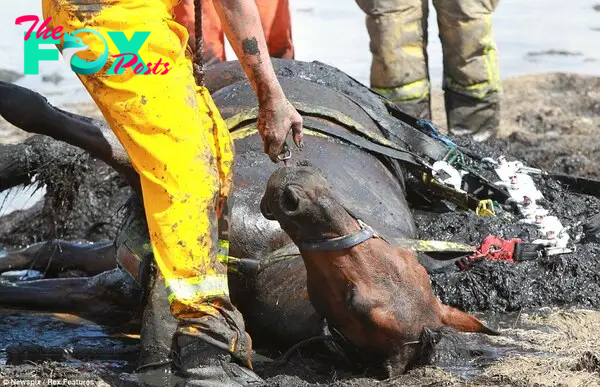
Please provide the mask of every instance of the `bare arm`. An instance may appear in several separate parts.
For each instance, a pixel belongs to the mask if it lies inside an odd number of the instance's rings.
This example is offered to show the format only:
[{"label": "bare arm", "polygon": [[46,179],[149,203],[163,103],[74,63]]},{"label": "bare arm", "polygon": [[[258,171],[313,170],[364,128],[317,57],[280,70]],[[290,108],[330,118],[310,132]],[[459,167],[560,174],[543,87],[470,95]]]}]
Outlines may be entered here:
[{"label": "bare arm", "polygon": [[277,155],[282,153],[284,143],[291,128],[293,132],[293,138],[296,145],[302,147],[302,118],[287,100],[274,72],[268,51],[258,11],[254,0],[212,0],[223,25],[224,32],[231,44],[256,94],[259,105],[259,115],[258,128],[264,141],[264,150],[273,161],[277,161]]},{"label": "bare arm", "polygon": [[[259,14],[254,0],[212,0],[226,35],[232,46],[253,88],[259,103],[259,113],[258,126],[264,145],[264,152],[269,154],[272,161],[277,162],[277,155],[283,153],[285,141],[290,130],[292,130],[294,142],[297,146],[302,147],[302,118],[286,98],[273,70],[265,40]],[[175,8],[175,20],[187,28],[190,36],[190,47],[194,50],[195,20],[194,0],[182,0]]]},{"label": "bare arm", "polygon": [[285,97],[274,73],[268,51],[257,7],[253,0],[214,0],[215,9],[222,21],[224,31],[243,67],[261,103],[268,97],[281,98]]}]

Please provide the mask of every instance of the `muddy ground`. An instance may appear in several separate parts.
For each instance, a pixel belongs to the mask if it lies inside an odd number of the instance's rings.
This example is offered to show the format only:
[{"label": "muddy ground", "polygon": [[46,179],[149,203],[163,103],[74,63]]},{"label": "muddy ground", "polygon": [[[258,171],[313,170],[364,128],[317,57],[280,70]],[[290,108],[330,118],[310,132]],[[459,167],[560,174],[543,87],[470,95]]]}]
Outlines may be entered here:
[{"label": "muddy ground", "polygon": [[[319,354],[307,352],[297,355],[285,366],[273,367],[257,362],[257,370],[273,386],[306,386],[310,385],[359,386],[412,385],[444,386],[457,384],[531,386],[567,386],[600,385],[600,311],[600,261],[597,244],[584,243],[576,253],[517,265],[484,261],[467,274],[443,273],[432,276],[434,288],[442,300],[466,310],[483,312],[482,318],[500,328],[503,335],[497,339],[464,334],[455,341],[442,342],[434,365],[414,370],[398,379],[382,382],[354,375],[342,367],[335,367]],[[595,137],[600,125],[600,78],[568,74],[550,74],[515,78],[505,81],[501,138],[490,145],[489,153],[504,153],[523,159],[530,165],[564,173],[600,178],[600,144]],[[0,247],[14,247],[54,237],[95,241],[113,238],[120,218],[119,210],[129,192],[122,180],[106,167],[90,159],[76,161],[97,172],[91,176],[83,170],[73,171],[80,186],[97,188],[78,192],[74,201],[74,213],[81,215],[55,223],[55,216],[43,202],[24,213],[15,213],[13,221],[0,224]],[[422,237],[463,241],[477,245],[489,231],[505,237],[528,237],[528,227],[516,226],[508,221],[484,219],[467,214],[446,214],[433,220],[425,217],[417,217]],[[41,365],[7,366],[0,368],[0,380],[33,376],[40,378],[96,380],[96,385],[115,385],[114,378],[106,374],[111,368],[83,364],[69,365],[48,363]],[[548,184],[543,187],[545,197],[563,220],[576,221],[600,212],[600,200],[567,193],[557,184]],[[5,124],[0,126],[1,142],[21,141],[27,136]],[[444,128],[442,97],[438,92],[434,99],[434,121]],[[70,106],[65,109],[88,115],[98,114],[94,107]],[[24,221],[38,214],[38,223]],[[49,191],[58,192],[66,187],[54,186]]]}]

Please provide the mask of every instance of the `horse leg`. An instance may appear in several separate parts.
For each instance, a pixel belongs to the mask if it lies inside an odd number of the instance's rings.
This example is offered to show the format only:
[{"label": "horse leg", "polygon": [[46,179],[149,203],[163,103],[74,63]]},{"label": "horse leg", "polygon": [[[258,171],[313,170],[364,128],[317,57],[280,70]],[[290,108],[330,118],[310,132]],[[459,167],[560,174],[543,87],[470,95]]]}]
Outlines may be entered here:
[{"label": "horse leg", "polygon": [[68,313],[79,316],[102,325],[112,326],[119,325],[129,321],[136,316],[140,299],[140,292],[129,277],[118,268],[90,277],[39,280],[11,283],[0,281],[0,307],[45,311],[57,313]]},{"label": "horse leg", "polygon": [[41,95],[28,89],[5,82],[0,82],[0,114],[11,124],[27,132],[45,135],[83,149],[95,157],[105,162],[126,177],[131,187],[140,192],[139,177],[133,168],[127,154],[114,134],[106,123],[86,117],[64,111],[53,106]]},{"label": "horse leg", "polygon": [[52,240],[54,241],[36,243],[24,249],[7,252],[4,256],[0,256],[0,273],[13,270],[36,270],[44,273],[46,278],[58,276],[62,272],[74,270],[81,271],[90,277],[115,268],[115,248],[112,242],[98,243],[94,244],[88,243],[79,244],[60,240]]}]

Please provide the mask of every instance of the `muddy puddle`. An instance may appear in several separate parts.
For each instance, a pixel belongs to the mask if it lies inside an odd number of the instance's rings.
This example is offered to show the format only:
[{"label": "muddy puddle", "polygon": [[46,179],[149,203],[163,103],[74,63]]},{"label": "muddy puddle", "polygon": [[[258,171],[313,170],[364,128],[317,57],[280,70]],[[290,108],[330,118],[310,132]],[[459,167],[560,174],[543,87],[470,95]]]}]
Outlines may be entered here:
[{"label": "muddy puddle", "polygon": [[21,311],[20,310],[0,310],[0,364],[21,365],[30,361],[38,361],[51,360],[69,363],[85,362],[101,367],[107,367],[121,371],[131,370],[130,363],[137,360],[139,348],[137,337],[115,332],[78,317],[67,314]]},{"label": "muddy puddle", "polygon": [[[260,351],[254,362],[256,369],[271,386],[329,385],[349,386],[362,385],[422,385],[432,378],[442,385],[456,384],[493,385],[497,383],[515,385],[551,385],[555,382],[573,378],[578,383],[565,385],[598,385],[600,381],[600,340],[596,333],[600,328],[600,313],[586,310],[566,310],[543,308],[529,313],[480,314],[477,316],[501,331],[500,337],[465,334],[441,341],[432,365],[418,368],[399,378],[385,381],[363,378],[340,365],[328,360],[317,347],[313,353],[310,347],[299,351],[286,364],[273,367]],[[119,334],[72,315],[10,310],[0,310],[0,365],[0,379],[36,380],[50,386],[49,380],[69,379],[94,381],[95,385],[119,385],[120,374],[130,372],[137,366],[138,337],[134,334],[129,335]]]},{"label": "muddy puddle", "polygon": [[[399,377],[384,381],[379,381],[345,373],[339,369],[324,369],[315,365],[316,361],[306,356],[302,359],[296,358],[287,370],[276,370],[281,373],[267,380],[274,386],[306,386],[305,381],[334,386],[445,386],[462,385],[487,386],[600,386],[600,370],[599,365],[600,345],[597,330],[600,326],[600,313],[588,310],[563,310],[556,308],[543,308],[529,313],[521,312],[513,314],[478,315],[500,328],[502,336],[494,338],[465,334],[456,339],[440,342],[434,364],[414,369]],[[327,376],[314,379],[316,369]]]}]

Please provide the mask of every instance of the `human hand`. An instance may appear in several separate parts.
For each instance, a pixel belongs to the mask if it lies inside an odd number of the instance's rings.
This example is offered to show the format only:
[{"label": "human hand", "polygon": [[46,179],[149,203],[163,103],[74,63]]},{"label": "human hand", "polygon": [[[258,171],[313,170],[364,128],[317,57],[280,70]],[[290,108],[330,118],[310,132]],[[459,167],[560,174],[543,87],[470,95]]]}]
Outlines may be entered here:
[{"label": "human hand", "polygon": [[285,97],[267,99],[263,104],[259,104],[259,113],[257,125],[263,141],[263,151],[268,154],[272,162],[278,162],[278,156],[285,152],[286,139],[291,129],[294,143],[300,148],[303,146],[302,137],[303,139],[302,127],[303,121],[301,116]]}]

